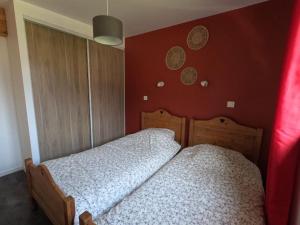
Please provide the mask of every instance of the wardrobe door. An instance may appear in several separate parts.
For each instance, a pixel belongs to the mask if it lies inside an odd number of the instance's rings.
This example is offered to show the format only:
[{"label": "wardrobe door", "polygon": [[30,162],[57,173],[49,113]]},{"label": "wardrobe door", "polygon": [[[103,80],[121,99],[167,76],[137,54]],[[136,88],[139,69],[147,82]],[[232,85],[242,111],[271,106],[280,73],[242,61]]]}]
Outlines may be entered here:
[{"label": "wardrobe door", "polygon": [[124,52],[118,49],[98,44],[89,40],[90,67],[91,85],[92,113],[92,118],[93,134],[94,146],[98,146],[109,141],[120,137],[124,135],[124,57]]},{"label": "wardrobe door", "polygon": [[26,28],[33,92],[39,143],[41,161],[47,160],[79,152],[91,147],[90,138],[89,98],[87,63],[87,51],[86,40],[78,37],[26,21]]}]

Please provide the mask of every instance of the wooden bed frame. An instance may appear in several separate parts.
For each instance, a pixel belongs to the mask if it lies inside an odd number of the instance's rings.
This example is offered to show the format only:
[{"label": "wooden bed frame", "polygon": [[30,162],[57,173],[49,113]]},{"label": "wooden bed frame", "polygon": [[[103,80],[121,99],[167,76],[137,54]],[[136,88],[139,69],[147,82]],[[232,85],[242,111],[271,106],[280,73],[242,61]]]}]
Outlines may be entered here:
[{"label": "wooden bed frame", "polygon": [[81,214],[79,218],[80,224],[81,225],[96,225],[93,221],[92,215],[87,211],[85,211],[85,212]]},{"label": "wooden bed frame", "polygon": [[64,194],[56,184],[53,179],[49,171],[45,165],[34,166],[31,159],[26,159],[25,161],[26,173],[28,188],[30,194],[32,198],[33,204],[38,204],[43,210],[50,220],[54,225],[71,225],[74,223],[75,211],[75,202],[72,196],[65,196]]},{"label": "wooden bed frame", "polygon": [[179,117],[172,115],[166,111],[162,109],[152,112],[142,112],[141,127],[142,129],[151,128],[167,128],[174,131],[175,133],[175,139],[183,148],[185,145],[185,139],[186,135],[185,131],[186,127],[186,118],[182,117]]},{"label": "wooden bed frame", "polygon": [[241,153],[251,161],[257,165],[260,154],[261,143],[262,141],[263,129],[257,128],[253,128],[241,125],[228,118],[224,117],[218,117],[210,120],[196,120],[192,119],[190,120],[189,135],[189,146],[193,146],[199,144],[211,144],[220,146],[231,149],[237,151]]},{"label": "wooden bed frame", "polygon": [[[28,189],[31,196],[34,204],[37,203],[44,211],[50,220],[54,225],[74,225],[75,209],[75,199],[71,196],[65,196],[65,195],[54,181],[49,171],[45,165],[41,164],[37,166],[33,165],[32,159],[26,159],[25,164]],[[161,109],[151,113],[142,112],[142,129],[151,128],[167,128],[171,129],[175,131],[175,139],[183,146],[185,143],[185,131],[186,119],[182,117],[177,117],[170,114],[166,111]]]},{"label": "wooden bed frame", "polygon": [[[210,120],[196,120],[192,119],[190,120],[189,135],[189,146],[193,146],[199,144],[212,144],[235,150],[242,153],[250,160],[255,163],[257,163],[259,155],[261,145],[263,130],[259,128],[253,128],[241,125],[228,118],[224,117],[217,117]],[[93,222],[92,215],[87,211],[79,216],[80,225],[97,225]]]}]

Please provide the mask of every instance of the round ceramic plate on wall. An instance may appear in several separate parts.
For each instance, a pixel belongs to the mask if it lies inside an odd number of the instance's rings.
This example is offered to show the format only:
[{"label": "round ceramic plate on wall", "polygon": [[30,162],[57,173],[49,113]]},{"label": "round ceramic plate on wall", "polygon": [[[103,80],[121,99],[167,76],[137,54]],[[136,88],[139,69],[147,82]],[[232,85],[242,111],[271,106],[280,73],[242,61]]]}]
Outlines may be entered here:
[{"label": "round ceramic plate on wall", "polygon": [[198,73],[197,75],[197,70],[194,68],[192,67],[188,67],[184,69],[181,73],[181,82],[185,85],[192,85],[197,81]]},{"label": "round ceramic plate on wall", "polygon": [[209,33],[207,28],[201,25],[197,25],[199,26],[195,26],[189,33],[187,39],[187,43],[189,48],[193,50],[198,50],[202,48],[207,44],[209,37]]},{"label": "round ceramic plate on wall", "polygon": [[186,55],[184,50],[182,47],[178,46],[175,46],[168,50],[166,57],[166,66],[171,70],[177,70],[181,68],[184,64],[186,59]]}]

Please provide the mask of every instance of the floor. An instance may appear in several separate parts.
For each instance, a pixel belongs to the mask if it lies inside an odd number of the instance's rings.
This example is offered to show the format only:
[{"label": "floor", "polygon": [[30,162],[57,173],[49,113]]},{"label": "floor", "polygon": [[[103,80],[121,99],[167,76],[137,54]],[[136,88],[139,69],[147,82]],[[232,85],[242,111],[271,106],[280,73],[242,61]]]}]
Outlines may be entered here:
[{"label": "floor", "polygon": [[27,191],[25,172],[21,171],[0,178],[0,225],[52,225],[40,209],[38,208],[34,210],[31,203],[30,197]]}]

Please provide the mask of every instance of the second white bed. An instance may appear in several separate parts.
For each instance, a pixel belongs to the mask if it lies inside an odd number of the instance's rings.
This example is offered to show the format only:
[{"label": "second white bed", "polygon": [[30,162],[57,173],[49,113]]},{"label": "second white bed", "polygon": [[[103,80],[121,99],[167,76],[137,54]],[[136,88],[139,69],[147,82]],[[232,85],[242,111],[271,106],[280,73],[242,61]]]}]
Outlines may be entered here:
[{"label": "second white bed", "polygon": [[138,189],[113,208],[106,214],[98,216],[95,220],[96,225],[165,225],[169,224],[184,225],[202,224],[209,225],[234,224],[245,225],[261,225],[265,224],[263,207],[264,203],[264,193],[259,169],[253,163],[249,161],[240,153],[212,145],[199,145],[185,149],[174,158]]}]

